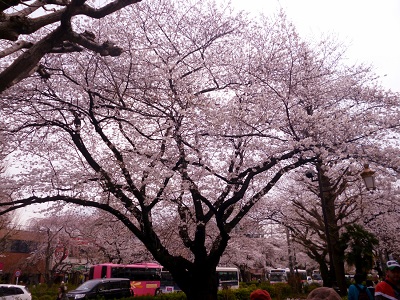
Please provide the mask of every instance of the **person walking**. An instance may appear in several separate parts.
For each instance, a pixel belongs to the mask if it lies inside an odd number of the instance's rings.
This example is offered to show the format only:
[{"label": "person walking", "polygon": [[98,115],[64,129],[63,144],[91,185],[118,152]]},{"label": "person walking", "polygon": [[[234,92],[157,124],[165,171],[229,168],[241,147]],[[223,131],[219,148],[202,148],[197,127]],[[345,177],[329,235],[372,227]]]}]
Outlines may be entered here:
[{"label": "person walking", "polygon": [[387,262],[386,276],[385,280],[382,281],[375,286],[375,300],[391,300],[400,299],[400,265],[397,261],[391,260]]},{"label": "person walking", "polygon": [[349,286],[348,293],[348,300],[374,300],[373,295],[371,294],[370,290],[366,289],[368,288],[362,284],[365,278],[366,277],[361,274],[355,274],[354,279],[355,283]]},{"label": "person walking", "polygon": [[58,289],[58,292],[56,300],[68,300],[68,298],[66,294],[66,288],[65,290],[64,286],[60,286]]},{"label": "person walking", "polygon": [[366,280],[366,286],[368,290],[369,290],[373,297],[374,300],[375,291],[375,288],[372,280]]}]

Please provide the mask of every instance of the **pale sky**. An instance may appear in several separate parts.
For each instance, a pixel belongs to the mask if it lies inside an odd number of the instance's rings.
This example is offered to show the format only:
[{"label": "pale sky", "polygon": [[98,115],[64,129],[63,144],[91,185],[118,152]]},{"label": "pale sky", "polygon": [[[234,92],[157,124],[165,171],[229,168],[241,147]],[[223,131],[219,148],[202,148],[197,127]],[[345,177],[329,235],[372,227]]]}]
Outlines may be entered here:
[{"label": "pale sky", "polygon": [[282,7],[288,17],[295,25],[302,37],[307,38],[316,38],[324,34],[331,34],[335,36],[348,47],[348,57],[355,62],[372,64],[377,74],[381,76],[382,86],[400,92],[400,0],[298,0],[231,0],[232,5],[240,9],[255,13],[261,12],[268,16],[275,13]]}]

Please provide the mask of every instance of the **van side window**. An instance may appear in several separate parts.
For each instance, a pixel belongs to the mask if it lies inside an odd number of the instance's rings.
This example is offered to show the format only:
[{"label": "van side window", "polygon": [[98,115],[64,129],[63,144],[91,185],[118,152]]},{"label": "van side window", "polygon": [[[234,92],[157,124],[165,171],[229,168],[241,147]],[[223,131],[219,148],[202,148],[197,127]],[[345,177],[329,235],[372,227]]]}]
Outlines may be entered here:
[{"label": "van side window", "polygon": [[101,273],[101,278],[106,278],[107,272],[107,266],[102,266]]},{"label": "van side window", "polygon": [[117,289],[122,288],[121,283],[122,282],[116,281],[112,282],[110,282],[110,289]]},{"label": "van side window", "polygon": [[0,294],[0,296],[4,296],[17,295],[25,293],[19,288],[17,287],[1,287]]},{"label": "van side window", "polygon": [[24,293],[20,288],[16,287],[14,287],[13,290],[14,295],[17,295],[24,294]]}]

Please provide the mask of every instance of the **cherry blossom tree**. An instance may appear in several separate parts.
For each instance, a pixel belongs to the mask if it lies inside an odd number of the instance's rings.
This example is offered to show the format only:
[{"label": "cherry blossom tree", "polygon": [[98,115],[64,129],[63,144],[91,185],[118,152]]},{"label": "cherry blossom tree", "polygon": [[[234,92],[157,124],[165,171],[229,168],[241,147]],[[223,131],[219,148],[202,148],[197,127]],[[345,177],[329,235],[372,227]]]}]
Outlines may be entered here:
[{"label": "cherry blossom tree", "polygon": [[[335,270],[337,282],[343,293],[347,290],[344,279],[344,267],[340,257],[339,234],[339,222],[354,211],[354,199],[363,202],[368,197],[366,191],[362,192],[359,177],[364,162],[374,162],[386,174],[398,172],[398,162],[397,155],[393,155],[393,135],[397,135],[398,121],[394,120],[398,114],[398,95],[380,89],[375,77],[368,66],[339,67],[338,63],[345,58],[341,45],[321,39],[315,47],[320,47],[319,55],[314,56],[311,45],[300,41],[291,27],[284,24],[283,30],[289,34],[281,41],[289,46],[271,52],[268,47],[277,47],[277,45],[262,42],[262,38],[253,38],[254,43],[259,43],[260,53],[273,53],[273,55],[261,55],[260,68],[254,71],[256,77],[264,84],[275,92],[276,101],[282,102],[289,117],[289,130],[306,145],[311,147],[316,159],[307,167],[313,169],[315,176],[311,192],[319,198],[326,220],[317,219],[317,224],[322,229],[321,233],[329,240],[331,270]],[[316,206],[310,203],[304,204],[297,200],[307,198],[290,195],[299,208],[299,221],[308,228],[311,224],[303,219],[305,211],[315,217]],[[283,73],[271,72],[270,69],[262,70],[263,65],[267,65],[282,59],[287,63]],[[302,168],[299,173],[300,177],[305,178],[306,169]],[[336,201],[340,194],[344,200],[342,204]],[[298,194],[303,194],[304,190],[299,189]],[[278,79],[279,83],[274,84],[274,79]],[[324,229],[324,223],[329,230]],[[354,186],[349,189],[349,184]]]},{"label": "cherry blossom tree", "polygon": [[399,246],[400,240],[396,233],[400,228],[397,220],[400,212],[399,205],[400,205],[399,192],[397,182],[388,178],[384,178],[377,183],[384,188],[379,188],[379,192],[375,191],[371,193],[369,199],[363,203],[362,210],[360,214],[360,224],[367,230],[375,235],[379,241],[378,253],[385,254],[385,260],[387,260],[389,255],[396,257],[400,257],[400,250]]},{"label": "cherry blossom tree", "polygon": [[[0,215],[0,255],[3,253],[7,245],[7,242],[10,238],[15,232],[17,228],[18,221],[18,217],[15,211],[9,214],[5,215]],[[3,160],[7,155],[5,144],[5,141],[0,134],[0,174],[4,175],[7,169],[7,163]],[[6,202],[10,200],[10,198],[7,192],[8,191],[7,186],[7,181],[0,181],[0,202]]]},{"label": "cherry blossom tree", "polygon": [[[38,243],[38,247],[29,257],[26,261],[27,265],[37,264],[39,262],[45,262],[45,272],[43,275],[47,283],[52,284],[57,278],[57,274],[71,273],[71,272],[77,264],[82,265],[94,264],[108,262],[129,264],[130,263],[142,261],[153,261],[154,259],[139,240],[119,221],[102,212],[99,213],[95,211],[87,215],[81,215],[72,209],[66,213],[62,214],[56,212],[48,213],[48,217],[37,219],[30,219],[29,226],[32,231],[38,233],[41,238]],[[119,233],[110,236],[110,232]],[[53,207],[50,211],[54,211]]]},{"label": "cherry blossom tree", "polygon": [[47,79],[49,74],[45,69],[45,64],[41,64],[41,60],[47,53],[65,53],[87,49],[103,55],[119,56],[123,50],[107,39],[102,43],[96,40],[96,35],[84,24],[90,19],[100,19],[127,6],[142,1],[140,0],[119,0],[100,2],[82,0],[60,1],[55,0],[35,1],[23,1],[7,0],[0,3],[1,16],[0,21],[0,92],[36,72],[42,79]]},{"label": "cherry blossom tree", "polygon": [[260,223],[246,216],[231,234],[231,237],[224,253],[219,263],[224,266],[234,266],[238,267],[244,280],[249,281],[251,280],[251,276],[250,272],[252,269],[257,270],[265,270],[267,258],[272,256],[274,249],[266,242],[264,231]]},{"label": "cherry blossom tree", "polygon": [[[50,217],[39,219],[34,219],[30,220],[30,228],[42,238],[38,242],[38,247],[27,259],[25,263],[28,265],[35,265],[40,262],[44,262],[44,274],[42,274],[47,284],[53,284],[57,278],[57,274],[63,274],[72,270],[73,265],[69,259],[70,254],[78,259],[83,257],[76,257],[82,253],[88,253],[88,243],[81,243],[82,237],[77,227],[80,222],[77,217],[69,215],[54,215]],[[83,258],[85,264],[91,262],[87,256]]]},{"label": "cherry blossom tree", "polygon": [[17,227],[11,221],[15,215],[11,214],[6,214],[8,215],[4,215],[0,216],[0,255],[2,255],[4,251],[5,252],[7,244],[7,243],[16,231]]},{"label": "cherry blossom tree", "polygon": [[[91,244],[91,251],[90,256],[92,264],[103,263],[107,262],[123,264],[128,264],[138,262],[147,262],[154,261],[154,259],[144,246],[121,221],[102,211],[95,211],[89,216],[85,217],[84,226],[79,226],[79,231],[83,239]],[[110,232],[119,233],[117,234],[110,235]]]},{"label": "cherry blossom tree", "polygon": [[280,206],[275,206],[271,201],[266,205],[261,205],[264,203],[259,203],[243,218],[238,226],[233,231],[227,247],[221,259],[220,264],[226,266],[237,266],[241,272],[243,279],[247,281],[251,280],[251,272],[255,271],[258,273],[265,273],[272,268],[281,268],[289,265],[289,255],[287,238],[285,228],[275,219],[276,215],[280,215]]},{"label": "cherry blossom tree", "polygon": [[[311,163],[321,167],[348,158],[363,160],[371,149],[389,162],[394,157],[386,155],[382,140],[398,127],[398,95],[382,90],[374,81],[375,76],[367,66],[346,66],[343,53],[335,42],[324,40],[315,45],[302,40],[284,16],[256,23],[232,12],[228,5],[219,7],[214,3],[160,0],[136,5],[99,22],[98,32],[107,27],[107,36],[122,36],[121,45],[125,50],[118,59],[85,52],[61,57],[49,55],[46,64],[52,75],[46,82],[27,81],[6,91],[1,112],[3,125],[14,145],[21,153],[19,163],[24,165],[27,171],[20,175],[19,190],[12,193],[12,200],[0,203],[3,214],[30,204],[61,201],[104,210],[119,220],[143,243],[154,258],[169,270],[189,299],[216,299],[217,289],[215,269],[228,245],[232,232],[258,202],[273,203],[280,180],[294,175],[296,169]],[[174,242],[166,241],[161,228],[163,223],[174,225]]]},{"label": "cherry blossom tree", "polygon": [[[366,225],[368,220],[379,214],[388,215],[398,203],[397,188],[389,183],[382,182],[381,190],[369,193],[359,181],[361,170],[355,170],[351,160],[342,159],[333,164],[327,165],[321,173],[324,181],[316,180],[317,174],[315,173],[314,183],[306,176],[311,170],[305,168],[303,174],[299,173],[295,178],[297,183],[291,182],[281,187],[281,198],[287,198],[292,205],[284,207],[282,211],[282,218],[291,231],[295,241],[303,246],[309,256],[317,262],[326,285],[330,285],[335,278],[338,284],[342,284],[341,290],[345,288],[344,269],[344,261],[345,253],[349,251],[349,244],[340,242],[347,234],[348,229],[356,223]],[[391,178],[383,166],[376,165],[382,178]],[[329,258],[327,237],[329,233],[331,252]],[[394,221],[393,229],[397,226]],[[326,219],[323,211],[325,207]],[[324,198],[321,200],[321,191]],[[376,235],[382,237],[380,233]]]}]

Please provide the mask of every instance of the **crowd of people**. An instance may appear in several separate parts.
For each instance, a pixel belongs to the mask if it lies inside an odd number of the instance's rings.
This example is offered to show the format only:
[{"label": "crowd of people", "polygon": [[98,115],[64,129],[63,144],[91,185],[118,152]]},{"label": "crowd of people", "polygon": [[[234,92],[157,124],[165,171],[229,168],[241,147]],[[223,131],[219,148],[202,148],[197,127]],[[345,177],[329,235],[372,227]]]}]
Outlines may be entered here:
[{"label": "crowd of people", "polygon": [[[374,287],[374,283],[370,280],[366,280],[365,276],[357,273],[354,277],[354,283],[349,286],[348,293],[348,300],[400,300],[400,265],[397,261],[391,260],[387,262],[386,269],[386,275],[385,279],[379,282]],[[338,293],[333,288],[323,287],[314,289],[307,297],[307,300],[340,300],[342,299]],[[250,294],[250,300],[272,300],[270,295],[266,290],[257,289]],[[366,284],[364,285],[364,280]]]}]

